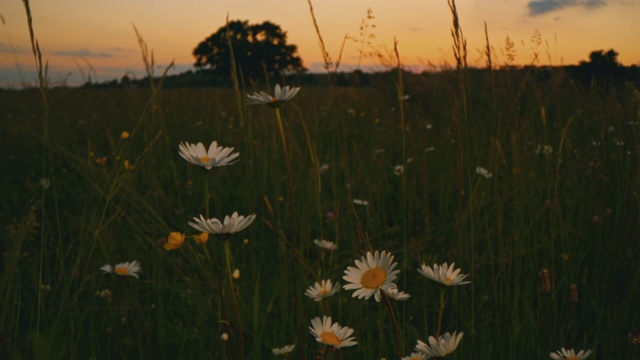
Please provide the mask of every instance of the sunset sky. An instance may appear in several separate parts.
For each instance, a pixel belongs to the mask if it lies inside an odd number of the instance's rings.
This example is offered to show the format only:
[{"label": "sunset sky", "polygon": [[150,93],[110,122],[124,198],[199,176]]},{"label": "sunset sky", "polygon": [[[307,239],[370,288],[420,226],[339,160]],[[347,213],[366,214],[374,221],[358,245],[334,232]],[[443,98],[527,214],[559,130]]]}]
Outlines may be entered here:
[{"label": "sunset sky", "polygon": [[[49,62],[49,77],[53,83],[81,84],[91,72],[99,82],[121,77],[128,72],[140,77],[144,72],[133,24],[153,51],[160,71],[174,59],[176,66],[170,73],[174,74],[191,69],[194,62],[192,52],[196,45],[224,25],[228,13],[229,20],[248,20],[251,24],[269,20],[279,25],[288,33],[288,43],[296,45],[304,66],[313,71],[322,71],[322,59],[307,0],[31,0],[31,7],[35,32],[45,60]],[[503,52],[507,35],[515,43],[517,64],[530,64],[534,53],[540,53],[540,65],[561,65],[574,64],[587,59],[590,51],[614,49],[619,53],[619,61],[625,65],[640,64],[640,0],[458,0],[457,5],[463,31],[468,40],[468,60],[471,65],[484,65],[480,52],[485,46],[484,22],[488,25],[489,39],[494,51],[496,64],[507,62]],[[418,71],[453,63],[450,32],[452,19],[446,0],[314,0],[313,5],[320,30],[332,59],[337,58],[342,41],[346,34],[359,39],[359,28],[370,7],[374,15],[371,44],[379,50],[392,49],[394,36],[399,42],[398,46],[403,66]],[[24,6],[21,0],[0,0],[0,14],[3,20],[0,36],[0,86],[19,86],[21,80],[34,83],[35,75]],[[358,62],[360,45],[352,40],[346,43],[341,70],[353,70]],[[363,67],[382,68],[378,59],[362,58]],[[543,43],[536,48],[531,39],[537,30]]]}]

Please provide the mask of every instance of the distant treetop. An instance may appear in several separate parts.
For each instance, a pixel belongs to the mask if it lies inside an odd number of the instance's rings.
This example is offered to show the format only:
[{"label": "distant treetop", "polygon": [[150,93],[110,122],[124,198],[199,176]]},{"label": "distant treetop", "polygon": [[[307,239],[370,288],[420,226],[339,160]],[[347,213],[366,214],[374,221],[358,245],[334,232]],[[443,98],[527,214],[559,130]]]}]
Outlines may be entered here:
[{"label": "distant treetop", "polygon": [[277,25],[267,21],[260,24],[250,24],[246,21],[235,20],[220,28],[213,34],[198,44],[193,53],[196,59],[194,66],[201,69],[207,69],[217,75],[224,76],[232,76],[232,54],[235,59],[238,75],[248,80],[254,80],[268,76],[279,75],[285,73],[306,71],[297,53],[297,45],[287,45],[287,33]]}]

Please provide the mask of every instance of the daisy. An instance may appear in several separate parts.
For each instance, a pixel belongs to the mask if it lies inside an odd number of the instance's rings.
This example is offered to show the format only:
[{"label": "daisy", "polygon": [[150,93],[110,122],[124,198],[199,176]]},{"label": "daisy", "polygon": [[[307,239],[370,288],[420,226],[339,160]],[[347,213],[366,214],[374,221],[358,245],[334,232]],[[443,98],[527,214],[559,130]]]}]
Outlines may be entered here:
[{"label": "daisy", "polygon": [[281,88],[279,84],[276,84],[274,91],[274,96],[269,95],[263,91],[258,92],[260,93],[254,92],[255,93],[246,95],[248,99],[246,103],[248,105],[260,105],[265,104],[273,108],[277,108],[281,106],[286,102],[293,98],[299,91],[301,87],[296,87],[290,88],[289,86],[285,86]]},{"label": "daisy", "polygon": [[321,280],[321,282],[315,282],[315,284],[311,286],[305,291],[305,295],[311,298],[315,301],[320,301],[333,295],[340,290],[340,284],[338,283],[332,284],[332,282],[329,278],[328,280]]},{"label": "daisy", "polygon": [[165,250],[175,250],[182,246],[182,243],[183,245],[185,239],[185,235],[179,232],[171,232],[168,237],[167,241],[164,245]]},{"label": "daisy", "polygon": [[385,293],[388,297],[397,301],[403,301],[407,300],[410,296],[410,294],[400,291],[399,292],[397,288],[392,288],[384,290]]},{"label": "daisy", "polygon": [[397,263],[393,263],[394,256],[390,253],[386,251],[378,252],[373,253],[369,251],[361,260],[354,260],[357,267],[348,267],[345,271],[343,279],[350,283],[343,286],[344,290],[356,290],[352,296],[367,300],[373,295],[376,301],[380,302],[380,291],[392,288],[396,288],[396,284],[393,282],[400,270],[392,270],[396,267]]},{"label": "daisy", "polygon": [[422,265],[421,269],[418,269],[418,272],[424,276],[434,281],[442,284],[446,286],[452,286],[469,284],[469,281],[463,281],[469,274],[459,274],[461,270],[459,269],[455,269],[455,263],[452,263],[449,267],[446,262],[441,265],[434,264],[433,269],[425,264]]},{"label": "daisy", "polygon": [[115,265],[115,269],[110,265],[108,264],[98,268],[104,272],[102,273],[114,273],[121,276],[131,276],[139,278],[138,274],[141,270],[140,263],[135,260],[131,262],[126,262],[120,263]]},{"label": "daisy", "polygon": [[199,231],[216,235],[217,234],[232,234],[241,231],[251,224],[257,215],[253,214],[246,217],[244,216],[239,216],[237,212],[235,212],[230,216],[226,215],[223,222],[215,218],[205,219],[203,215],[200,215],[200,218],[193,218],[194,222],[187,223],[193,228]]},{"label": "daisy", "polygon": [[578,360],[582,360],[588,358],[592,352],[590,349],[585,352],[584,350],[579,351],[576,355],[574,349],[565,350],[567,349],[562,348],[554,353],[550,353],[550,357],[554,359]]},{"label": "daisy", "polygon": [[426,360],[427,358],[426,356],[418,352],[413,352],[415,353],[412,353],[408,356],[402,358],[401,360]]},{"label": "daisy", "polygon": [[338,245],[333,242],[326,240],[316,239],[312,242],[314,242],[314,244],[320,248],[332,251],[338,249]]},{"label": "daisy", "polygon": [[276,348],[272,349],[272,353],[277,356],[286,356],[288,355],[294,350],[295,346],[294,344],[290,345],[286,345],[280,348]]},{"label": "daisy", "polygon": [[232,153],[234,149],[233,147],[226,147],[218,146],[217,142],[213,141],[210,145],[208,151],[205,147],[203,143],[192,144],[185,142],[179,144],[179,153],[182,158],[193,164],[203,167],[208,170],[212,169],[214,167],[224,166],[233,164],[235,159],[239,156],[239,153]]},{"label": "daisy", "polygon": [[486,169],[486,168],[478,166],[475,171],[476,171],[477,174],[487,179],[492,178],[493,174]]},{"label": "daisy", "polygon": [[354,341],[355,337],[348,337],[353,334],[354,330],[348,327],[341,327],[337,322],[332,324],[332,318],[324,315],[323,318],[317,317],[311,320],[311,327],[309,327],[310,333],[316,337],[316,341],[338,348],[346,347],[355,345],[358,343]]},{"label": "daisy", "polygon": [[464,334],[463,331],[456,335],[456,331],[452,334],[448,333],[438,337],[438,341],[432,336],[428,337],[429,345],[419,340],[417,342],[415,350],[423,354],[428,358],[433,357],[445,357],[453,353],[456,349]]}]

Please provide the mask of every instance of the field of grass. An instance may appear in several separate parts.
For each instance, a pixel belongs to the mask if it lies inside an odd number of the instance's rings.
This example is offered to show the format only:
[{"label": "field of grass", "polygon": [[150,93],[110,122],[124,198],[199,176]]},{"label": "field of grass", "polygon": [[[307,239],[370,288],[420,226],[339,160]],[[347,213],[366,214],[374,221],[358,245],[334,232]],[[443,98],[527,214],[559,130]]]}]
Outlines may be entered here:
[{"label": "field of grass", "polygon": [[[270,85],[247,89],[163,89],[156,80],[147,88],[95,89],[50,88],[0,91],[0,224],[3,230],[0,281],[0,359],[189,359],[264,359],[276,357],[271,350],[295,343],[291,359],[397,359],[412,354],[418,340],[447,333],[465,333],[452,359],[541,359],[560,348],[593,349],[590,359],[640,359],[640,168],[640,93],[636,84],[610,85],[577,83],[560,69],[473,71],[460,64],[458,71],[418,75],[392,70],[363,87],[307,86],[278,110],[262,105],[246,106],[246,95],[257,90],[273,91]],[[358,299],[346,286],[345,272],[369,252],[393,253],[397,288],[411,297],[399,302],[384,293],[380,299]],[[181,142],[210,144],[213,140],[240,153],[236,163],[207,170],[183,160],[178,151]],[[255,222],[232,236],[211,236],[204,245],[194,240],[200,233],[188,224],[201,215],[221,219],[235,212],[245,216],[256,214]],[[352,330],[357,344],[338,349],[319,343],[309,331],[312,319],[326,315]],[[453,262],[471,284],[444,287],[420,274],[418,268]],[[305,295],[306,289],[325,278],[340,283],[340,291],[318,302]],[[101,271],[101,267],[131,261],[140,263],[139,278]],[[339,246],[334,250],[321,249],[313,241],[324,238]],[[186,236],[184,244],[168,251],[167,241]],[[463,37],[454,32],[454,45],[461,52]]]}]

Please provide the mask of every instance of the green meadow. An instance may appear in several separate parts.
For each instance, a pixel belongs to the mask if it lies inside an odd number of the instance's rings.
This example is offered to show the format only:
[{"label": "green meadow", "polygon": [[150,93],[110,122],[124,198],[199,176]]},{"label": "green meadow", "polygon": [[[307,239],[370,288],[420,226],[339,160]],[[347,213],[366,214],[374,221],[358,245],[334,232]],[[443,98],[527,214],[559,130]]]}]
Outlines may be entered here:
[{"label": "green meadow", "polygon": [[[640,92],[635,83],[580,82],[560,68],[473,70],[460,63],[459,70],[414,74],[392,68],[371,78],[367,86],[336,86],[328,73],[322,85],[302,86],[298,94],[278,108],[246,104],[247,96],[257,90],[273,94],[275,84],[298,86],[297,77],[279,78],[267,84],[230,88],[163,88],[162,78],[153,78],[144,86],[108,89],[53,87],[0,91],[0,223],[2,227],[0,287],[0,359],[272,359],[273,349],[295,344],[290,359],[398,359],[413,354],[418,340],[447,333],[465,333],[451,359],[545,359],[558,349],[594,350],[589,359],[640,359],[640,166]],[[410,298],[400,302],[383,292],[380,300],[355,298],[353,290],[346,289],[345,271],[375,251],[391,253],[398,273],[393,283]],[[240,154],[235,163],[206,170],[180,157],[180,143],[215,142]],[[206,243],[189,223],[200,217],[221,219],[236,212],[257,217],[246,229],[228,236],[210,235]],[[326,316],[352,330],[356,345],[339,348],[318,342],[309,329],[313,318]],[[419,267],[453,262],[471,284],[445,287],[418,272]],[[305,291],[325,278],[340,283],[339,292],[315,302]],[[140,263],[138,277],[100,268],[133,261]],[[325,250],[314,243],[317,238],[332,241],[338,249]],[[167,241],[184,235],[184,243],[169,246]]]}]

